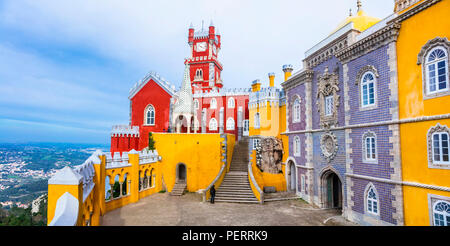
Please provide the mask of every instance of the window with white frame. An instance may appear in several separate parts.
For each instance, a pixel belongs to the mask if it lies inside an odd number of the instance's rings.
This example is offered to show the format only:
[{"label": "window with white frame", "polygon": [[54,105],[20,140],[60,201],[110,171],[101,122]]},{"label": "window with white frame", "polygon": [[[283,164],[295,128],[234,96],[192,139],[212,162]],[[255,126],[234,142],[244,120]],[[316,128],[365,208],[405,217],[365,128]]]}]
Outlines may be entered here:
[{"label": "window with white frame", "polygon": [[333,111],[333,106],[334,96],[332,95],[330,95],[325,97],[325,116],[329,116],[332,115]]},{"label": "window with white frame", "polygon": [[371,72],[366,72],[363,76],[361,82],[361,103],[362,107],[365,107],[370,106],[375,104],[375,75]]},{"label": "window with white frame", "polygon": [[210,108],[212,109],[216,109],[217,107],[217,102],[215,98],[212,98],[210,102]]},{"label": "window with white frame", "polygon": [[435,226],[450,226],[450,203],[446,201],[445,201],[440,200],[436,201],[433,207],[433,222]]},{"label": "window with white frame", "polygon": [[235,108],[235,102],[234,97],[233,99],[232,97],[228,99],[228,108]]},{"label": "window with white frame", "polygon": [[449,87],[449,77],[448,64],[449,60],[447,52],[445,48],[439,46],[430,50],[430,51],[426,57],[425,63],[426,81],[426,88],[427,94],[431,94],[446,91],[448,91]]},{"label": "window with white frame", "polygon": [[300,122],[300,115],[301,111],[300,102],[299,98],[296,98],[293,104],[293,122]]},{"label": "window with white frame", "polygon": [[155,110],[153,106],[152,105],[148,105],[146,108],[145,113],[145,125],[155,125]]},{"label": "window with white frame", "polygon": [[297,136],[295,136],[294,139],[294,145],[293,143],[294,151],[294,156],[300,156],[301,150],[300,138]]},{"label": "window with white frame", "polygon": [[369,131],[363,135],[363,142],[364,146],[363,147],[364,151],[364,155],[363,159],[366,161],[376,161],[377,157],[376,152],[376,137],[374,133]]},{"label": "window with white frame", "polygon": [[235,122],[233,118],[231,117],[230,116],[227,120],[226,125],[226,129],[229,130],[234,130],[235,128]]},{"label": "window with white frame", "polygon": [[255,129],[259,129],[260,127],[260,114],[258,113],[256,113],[254,117],[254,127]]},{"label": "window with white frame", "polygon": [[254,138],[253,141],[253,149],[255,149],[259,146],[260,142],[260,139]]},{"label": "window with white frame", "polygon": [[212,131],[217,131],[217,126],[218,128],[217,121],[215,118],[211,118],[209,124],[209,130]]},{"label": "window with white frame", "polygon": [[377,194],[375,188],[371,185],[368,190],[367,192],[366,199],[366,206],[367,212],[368,212],[375,215],[379,215],[379,206]]},{"label": "window with white frame", "polygon": [[433,143],[432,149],[433,163],[436,164],[450,164],[449,155],[449,134],[446,132],[438,132],[433,134],[432,135],[432,145]]}]

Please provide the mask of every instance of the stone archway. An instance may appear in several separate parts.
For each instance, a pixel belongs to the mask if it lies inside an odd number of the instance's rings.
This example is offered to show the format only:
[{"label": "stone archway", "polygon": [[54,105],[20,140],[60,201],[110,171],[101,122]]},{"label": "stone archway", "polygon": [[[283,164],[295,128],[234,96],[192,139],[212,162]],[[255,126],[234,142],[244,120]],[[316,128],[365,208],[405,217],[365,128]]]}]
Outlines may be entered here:
[{"label": "stone archway", "polygon": [[343,194],[342,183],[341,179],[335,171],[331,169],[324,170],[320,177],[321,199],[321,208],[336,208],[343,209]]},{"label": "stone archway", "polygon": [[297,170],[296,166],[294,162],[290,160],[287,164],[286,169],[287,178],[286,179],[287,185],[286,187],[288,192],[292,192],[296,193],[297,189]]},{"label": "stone archway", "polygon": [[178,163],[176,169],[176,183],[186,183],[187,175],[187,169],[185,164],[183,163]]}]

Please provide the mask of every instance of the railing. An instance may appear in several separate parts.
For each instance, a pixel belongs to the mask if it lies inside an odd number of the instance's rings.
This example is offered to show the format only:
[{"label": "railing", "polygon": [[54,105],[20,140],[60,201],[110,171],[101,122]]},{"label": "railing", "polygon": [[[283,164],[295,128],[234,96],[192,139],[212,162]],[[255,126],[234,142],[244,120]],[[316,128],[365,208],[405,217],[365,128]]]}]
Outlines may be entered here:
[{"label": "railing", "polygon": [[262,205],[264,202],[264,193],[259,186],[254,177],[253,172],[252,163],[253,162],[249,161],[248,168],[248,173],[250,185],[252,189],[252,190],[256,197],[260,202]]},{"label": "railing", "polygon": [[216,188],[218,188],[223,180],[224,176],[227,173],[223,171],[226,170],[227,162],[225,162],[222,166],[218,174],[212,182],[206,189],[202,191],[203,201],[204,202],[205,202],[209,199],[210,195],[209,191],[214,184]]}]

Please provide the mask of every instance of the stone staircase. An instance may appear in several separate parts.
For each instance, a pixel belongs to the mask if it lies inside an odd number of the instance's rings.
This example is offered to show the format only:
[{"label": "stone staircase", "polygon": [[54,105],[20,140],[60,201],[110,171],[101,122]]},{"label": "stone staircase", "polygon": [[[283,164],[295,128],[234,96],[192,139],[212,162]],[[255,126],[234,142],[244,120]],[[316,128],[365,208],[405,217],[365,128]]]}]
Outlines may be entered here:
[{"label": "stone staircase", "polygon": [[183,195],[184,191],[185,191],[187,186],[185,182],[177,182],[174,186],[171,193],[170,194],[170,195],[175,196],[179,196]]},{"label": "stone staircase", "polygon": [[230,171],[226,174],[223,181],[220,186],[216,191],[215,201],[218,202],[246,203],[259,203],[259,202],[252,192],[248,178],[248,145],[249,139],[244,137],[236,144],[233,151],[233,155],[230,167]]}]

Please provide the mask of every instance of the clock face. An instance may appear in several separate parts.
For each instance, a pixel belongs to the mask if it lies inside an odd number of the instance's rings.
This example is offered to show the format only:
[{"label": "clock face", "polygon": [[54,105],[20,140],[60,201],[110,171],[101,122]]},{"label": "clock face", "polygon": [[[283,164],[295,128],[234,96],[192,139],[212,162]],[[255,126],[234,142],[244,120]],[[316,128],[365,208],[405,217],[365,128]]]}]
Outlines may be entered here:
[{"label": "clock face", "polygon": [[207,43],[205,42],[199,42],[201,43],[197,43],[196,48],[197,52],[201,52],[206,51],[207,47]]}]

